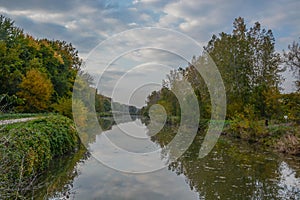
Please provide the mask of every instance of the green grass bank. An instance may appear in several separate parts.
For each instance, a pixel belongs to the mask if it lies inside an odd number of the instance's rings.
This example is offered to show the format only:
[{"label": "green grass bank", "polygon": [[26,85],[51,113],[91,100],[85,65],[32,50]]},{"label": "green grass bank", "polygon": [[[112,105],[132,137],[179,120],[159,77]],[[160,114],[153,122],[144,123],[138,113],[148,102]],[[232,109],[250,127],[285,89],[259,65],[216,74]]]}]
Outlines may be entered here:
[{"label": "green grass bank", "polygon": [[55,158],[76,152],[78,149],[83,148],[75,128],[73,121],[60,115],[48,115],[50,116],[40,118],[30,121],[0,126],[0,184],[0,196],[4,198],[8,198],[21,196],[30,186],[39,175],[48,168],[51,160]]}]

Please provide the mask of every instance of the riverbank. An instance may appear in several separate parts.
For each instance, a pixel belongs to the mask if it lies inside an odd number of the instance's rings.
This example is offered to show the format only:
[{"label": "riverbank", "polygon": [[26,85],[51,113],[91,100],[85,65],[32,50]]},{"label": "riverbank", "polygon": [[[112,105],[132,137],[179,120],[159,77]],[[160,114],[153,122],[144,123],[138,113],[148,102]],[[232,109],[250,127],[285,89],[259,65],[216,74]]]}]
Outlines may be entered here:
[{"label": "riverbank", "polygon": [[80,140],[75,128],[73,121],[68,118],[58,115],[48,115],[50,116],[34,119],[30,121],[10,124],[0,126],[0,172],[1,170],[0,180],[1,184],[0,189],[0,196],[4,198],[19,197],[26,193],[33,183],[36,178],[47,169],[51,161],[55,158],[75,152],[82,148]]},{"label": "riverbank", "polygon": [[[244,119],[242,120],[226,120],[224,126],[222,133],[222,137],[224,137],[245,141],[253,145],[260,145],[261,147],[268,148],[281,153],[297,156],[300,156],[300,125],[294,121],[286,122],[272,121],[266,126],[264,120],[250,120]],[[166,125],[171,126],[178,126],[180,123],[180,118],[177,116],[167,117]],[[207,129],[210,120],[203,119],[199,121],[199,125],[198,130],[201,132]]]},{"label": "riverbank", "polygon": [[237,121],[232,121],[227,124],[223,131],[223,135],[224,135],[246,141],[254,145],[257,144],[268,148],[272,148],[275,151],[296,156],[300,156],[300,125],[294,122],[284,123],[276,123],[266,126],[263,121],[243,121],[235,122]]}]

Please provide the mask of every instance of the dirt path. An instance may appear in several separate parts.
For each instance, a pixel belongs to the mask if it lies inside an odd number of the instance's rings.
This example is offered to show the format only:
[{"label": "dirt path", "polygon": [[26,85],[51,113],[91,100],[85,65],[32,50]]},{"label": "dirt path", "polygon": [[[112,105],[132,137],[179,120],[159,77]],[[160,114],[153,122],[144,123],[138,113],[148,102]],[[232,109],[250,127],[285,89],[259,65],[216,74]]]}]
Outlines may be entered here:
[{"label": "dirt path", "polygon": [[29,121],[32,120],[39,118],[37,117],[30,117],[26,118],[12,119],[4,120],[0,120],[0,125],[5,125],[14,123],[23,122]]}]

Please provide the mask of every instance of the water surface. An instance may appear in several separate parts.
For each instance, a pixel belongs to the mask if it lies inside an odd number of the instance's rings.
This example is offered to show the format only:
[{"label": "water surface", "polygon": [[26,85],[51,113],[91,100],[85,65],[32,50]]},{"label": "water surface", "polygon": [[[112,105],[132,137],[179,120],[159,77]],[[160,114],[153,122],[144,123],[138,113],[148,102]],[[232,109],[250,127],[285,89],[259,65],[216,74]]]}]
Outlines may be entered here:
[{"label": "water surface", "polygon": [[[210,200],[217,199],[300,199],[300,158],[285,156],[258,148],[254,145],[250,145],[239,141],[234,141],[221,137],[211,153],[203,159],[198,159],[198,154],[203,136],[199,133],[197,137],[186,153],[175,162],[171,163],[168,167],[162,169],[154,172],[142,174],[137,174],[123,173],[106,166],[91,156],[87,157],[82,156],[81,162],[77,162],[73,165],[67,165],[66,176],[68,180],[56,185],[47,195],[39,195],[52,199],[146,199],[170,199],[174,200],[191,199],[206,199]],[[110,127],[105,131],[96,135],[93,139],[89,141],[89,150],[93,152],[100,151],[105,152],[101,139],[104,135],[109,138],[119,146],[130,151],[147,152],[163,147],[173,138],[176,133],[176,127],[167,127],[155,136],[147,137],[147,127],[138,119],[132,122],[127,122]],[[143,164],[143,160],[139,162],[122,158],[122,152],[114,152],[119,163],[129,167],[136,165]],[[151,158],[152,162],[162,162],[163,156],[158,154]],[[122,134],[120,130],[125,130],[133,133],[135,137]],[[53,176],[58,169],[53,165],[49,173]],[[45,189],[40,191],[45,193]]]}]

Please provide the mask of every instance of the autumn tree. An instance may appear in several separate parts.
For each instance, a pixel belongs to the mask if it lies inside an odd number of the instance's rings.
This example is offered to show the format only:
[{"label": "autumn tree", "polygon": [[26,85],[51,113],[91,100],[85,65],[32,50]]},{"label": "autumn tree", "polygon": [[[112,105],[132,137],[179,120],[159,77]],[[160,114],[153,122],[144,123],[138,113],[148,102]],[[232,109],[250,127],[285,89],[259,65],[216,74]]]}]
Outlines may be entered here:
[{"label": "autumn tree", "polygon": [[[51,94],[50,103],[56,105],[63,102],[65,103],[71,101],[73,86],[78,72],[81,72],[81,67],[82,61],[78,55],[78,51],[71,44],[64,41],[43,39],[37,39],[23,32],[23,30],[15,26],[12,20],[0,14],[0,95],[4,94],[9,96],[13,96],[20,93],[24,93],[19,85],[21,84],[23,78],[30,69],[35,69],[46,75],[53,85],[53,91]],[[83,73],[84,78],[89,79],[88,75]],[[13,108],[9,108],[9,110],[13,110]]]},{"label": "autumn tree", "polygon": [[66,96],[71,98],[73,86],[77,73],[80,69],[82,61],[78,56],[78,52],[71,44],[64,41],[50,41],[46,39],[38,41],[41,43],[41,47],[40,51],[42,56],[41,58],[50,78],[54,88],[54,100],[56,101],[62,97]]},{"label": "autumn tree", "polygon": [[20,108],[21,111],[30,112],[36,112],[45,111],[49,106],[51,96],[53,92],[53,86],[51,82],[47,77],[45,73],[43,73],[36,69],[32,69],[27,72],[25,78],[24,76],[21,83],[19,86],[20,90],[17,94],[19,97],[24,99],[25,101],[25,105],[21,107]]}]

